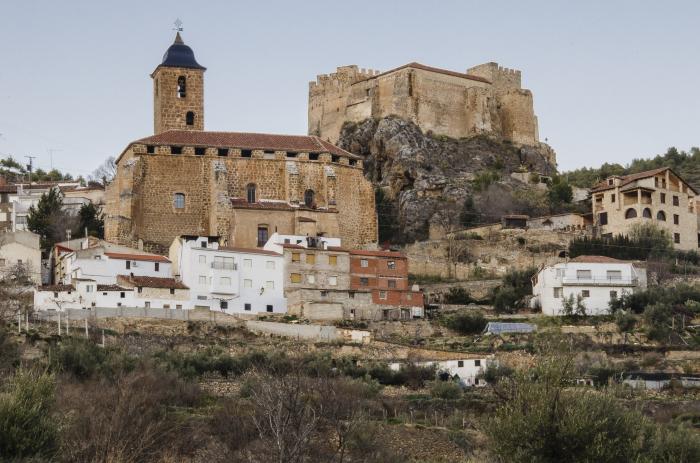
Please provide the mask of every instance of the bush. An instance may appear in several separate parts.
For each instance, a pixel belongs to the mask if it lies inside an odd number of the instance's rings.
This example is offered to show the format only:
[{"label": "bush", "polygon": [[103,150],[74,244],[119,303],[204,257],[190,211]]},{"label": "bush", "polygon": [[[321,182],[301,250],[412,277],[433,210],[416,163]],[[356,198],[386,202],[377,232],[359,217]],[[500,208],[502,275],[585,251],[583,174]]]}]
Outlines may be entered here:
[{"label": "bush", "polygon": [[624,311],[618,311],[615,315],[615,322],[618,328],[621,333],[628,333],[633,331],[636,324],[636,320],[635,316],[628,312],[623,310]]},{"label": "bush", "polygon": [[67,338],[57,345],[49,348],[50,367],[53,371],[67,373],[80,380],[85,380],[98,376],[113,378],[123,372],[132,371],[136,364],[136,359],[116,348],[103,348],[87,340],[78,338]]},{"label": "bush", "polygon": [[58,441],[58,425],[54,420],[52,416],[54,400],[54,377],[46,374],[41,375],[25,371],[18,371],[10,381],[6,390],[0,394],[0,454],[3,460],[12,461],[34,457],[34,458],[50,460],[56,450]]},{"label": "bush", "polygon": [[485,317],[479,312],[472,313],[465,313],[454,315],[447,320],[446,325],[451,329],[463,335],[468,335],[481,333],[487,324]]},{"label": "bush", "polygon": [[493,304],[494,310],[498,313],[513,313],[517,311],[522,296],[517,289],[509,286],[505,286],[495,289],[493,296]]},{"label": "bush", "polygon": [[430,390],[432,397],[447,400],[455,400],[461,397],[462,393],[461,387],[455,382],[451,380],[443,381],[437,380],[432,382]]},{"label": "bush", "polygon": [[647,334],[650,339],[656,340],[661,342],[667,340],[671,332],[670,326],[673,313],[672,308],[668,305],[662,302],[655,304],[647,307],[644,312],[643,318],[646,328]]},{"label": "bush", "polygon": [[461,287],[451,287],[447,293],[443,296],[444,303],[451,304],[468,304],[474,302],[469,293],[465,288]]}]

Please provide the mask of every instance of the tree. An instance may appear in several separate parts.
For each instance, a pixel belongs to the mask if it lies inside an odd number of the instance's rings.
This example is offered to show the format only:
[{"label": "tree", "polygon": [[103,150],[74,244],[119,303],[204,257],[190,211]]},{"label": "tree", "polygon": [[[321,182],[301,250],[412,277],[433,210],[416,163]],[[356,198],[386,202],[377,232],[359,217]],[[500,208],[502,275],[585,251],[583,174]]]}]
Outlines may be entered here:
[{"label": "tree", "polygon": [[564,178],[560,176],[555,176],[550,184],[548,192],[548,197],[550,204],[550,209],[554,210],[560,208],[562,205],[571,203],[573,199],[573,192],[572,188]]},{"label": "tree", "polygon": [[80,230],[84,230],[87,229],[88,235],[97,237],[101,239],[104,238],[104,215],[96,205],[90,202],[82,205],[79,211],[80,223]]},{"label": "tree", "polygon": [[96,169],[93,172],[90,177],[90,180],[100,182],[104,186],[110,183],[114,178],[116,176],[117,170],[115,159],[113,156],[110,156]]},{"label": "tree", "polygon": [[65,238],[67,229],[73,233],[76,231],[78,221],[73,217],[62,211],[62,199],[60,191],[56,188],[51,188],[48,192],[43,194],[36,205],[30,206],[27,222],[29,230],[39,235],[41,247],[44,252],[48,252],[56,242],[60,241]]},{"label": "tree", "polygon": [[479,214],[475,206],[474,200],[471,195],[466,197],[459,218],[460,225],[466,228],[473,226],[479,223]]},{"label": "tree", "polygon": [[563,313],[565,316],[584,317],[586,316],[586,308],[581,294],[577,294],[574,299],[574,294],[570,294],[568,298],[563,298]]}]

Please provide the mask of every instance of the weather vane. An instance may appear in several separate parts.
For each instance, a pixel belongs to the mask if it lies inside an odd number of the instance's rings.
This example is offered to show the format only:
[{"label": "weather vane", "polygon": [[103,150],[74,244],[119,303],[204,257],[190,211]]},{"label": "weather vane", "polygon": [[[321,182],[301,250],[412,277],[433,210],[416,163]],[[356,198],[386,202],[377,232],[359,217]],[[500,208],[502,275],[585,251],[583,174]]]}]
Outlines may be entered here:
[{"label": "weather vane", "polygon": [[172,29],[178,32],[182,32],[183,30],[182,24],[183,25],[182,21],[178,18],[174,21],[174,26],[176,26]]}]

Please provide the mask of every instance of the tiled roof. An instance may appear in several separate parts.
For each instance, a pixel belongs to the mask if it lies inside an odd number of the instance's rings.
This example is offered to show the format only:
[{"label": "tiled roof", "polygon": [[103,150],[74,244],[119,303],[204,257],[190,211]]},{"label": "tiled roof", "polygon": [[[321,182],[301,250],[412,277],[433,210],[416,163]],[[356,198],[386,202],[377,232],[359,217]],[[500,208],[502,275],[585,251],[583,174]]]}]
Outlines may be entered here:
[{"label": "tiled roof", "polygon": [[432,67],[415,62],[412,62],[368,78],[369,79],[380,77],[406,68],[412,68],[422,70],[458,77],[487,83],[491,83],[490,81],[482,77],[439,68]]},{"label": "tiled roof", "polygon": [[219,250],[243,253],[258,254],[274,256],[278,257],[282,255],[272,251],[262,249],[254,248],[230,247],[219,247]]},{"label": "tiled roof", "polygon": [[403,258],[407,258],[404,254],[394,251],[380,251],[357,250],[353,250],[349,252],[352,255],[369,256],[384,257]]},{"label": "tiled roof", "polygon": [[103,285],[98,284],[97,287],[97,291],[100,292],[119,291],[117,292],[126,291],[133,291],[133,289],[131,288],[125,288],[115,284]]},{"label": "tiled roof", "polygon": [[328,152],[332,154],[357,159],[362,158],[344,150],[315,136],[228,132],[194,131],[187,131],[171,130],[135,141],[139,143],[157,145],[181,145],[232,148],[259,150],[302,152],[317,153]]},{"label": "tiled roof", "polygon": [[584,263],[625,263],[629,261],[621,260],[605,256],[591,255],[582,255],[572,259],[571,262]]},{"label": "tiled roof", "polygon": [[75,289],[73,285],[60,284],[55,284],[57,285],[47,285],[38,287],[39,291],[58,292],[71,291],[75,291]]},{"label": "tiled roof", "polygon": [[106,252],[103,254],[113,259],[128,260],[141,261],[164,262],[168,263],[170,260],[163,256],[158,255],[138,254],[117,253],[113,252]]},{"label": "tiled roof", "polygon": [[117,280],[124,283],[139,287],[156,288],[183,289],[190,289],[181,282],[172,278],[164,278],[144,276],[118,275]]},{"label": "tiled roof", "polygon": [[282,243],[281,246],[286,249],[298,249],[305,250],[306,248],[302,246],[297,244],[287,243]]},{"label": "tiled roof", "polygon": [[[669,170],[677,177],[687,185],[691,190],[697,194],[697,191],[669,167],[662,167],[656,169],[623,176],[615,176],[621,179],[619,186],[623,187],[630,184],[635,181],[651,177],[663,172]],[[595,185],[591,190],[592,193],[614,189],[616,185],[608,185],[607,180],[602,181]]]}]

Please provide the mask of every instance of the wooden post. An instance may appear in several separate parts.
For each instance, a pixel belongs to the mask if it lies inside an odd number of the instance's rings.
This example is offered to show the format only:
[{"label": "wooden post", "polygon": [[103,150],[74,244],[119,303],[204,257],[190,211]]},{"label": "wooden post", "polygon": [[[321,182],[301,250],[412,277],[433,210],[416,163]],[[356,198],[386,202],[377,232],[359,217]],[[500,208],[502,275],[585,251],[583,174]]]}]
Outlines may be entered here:
[{"label": "wooden post", "polygon": [[85,335],[86,339],[89,338],[88,325],[88,319],[86,318],[84,319],[85,323],[84,325],[85,329]]},{"label": "wooden post", "polygon": [[18,311],[18,334],[21,334],[21,324],[22,322],[21,311]]},{"label": "wooden post", "polygon": [[104,349],[105,345],[105,336],[104,329],[102,329],[102,346]]},{"label": "wooden post", "polygon": [[61,336],[61,320],[60,311],[61,310],[57,311],[58,321],[58,335]]}]

